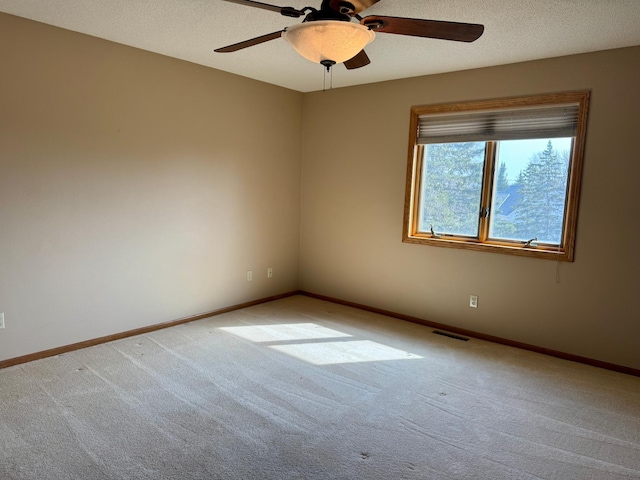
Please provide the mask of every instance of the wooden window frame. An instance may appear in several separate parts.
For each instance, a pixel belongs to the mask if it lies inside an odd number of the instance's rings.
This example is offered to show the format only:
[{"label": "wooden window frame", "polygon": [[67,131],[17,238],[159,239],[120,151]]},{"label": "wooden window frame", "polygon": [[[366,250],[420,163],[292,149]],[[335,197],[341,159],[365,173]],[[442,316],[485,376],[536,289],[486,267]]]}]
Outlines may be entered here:
[{"label": "wooden window frame", "polygon": [[[407,169],[402,242],[409,243],[454,248],[458,248],[570,262],[574,261],[576,233],[580,187],[582,172],[590,91],[585,91],[548,94],[492,100],[417,106],[411,107],[409,147]],[[479,233],[478,237],[465,237],[450,235],[432,235],[431,233],[418,231],[419,197],[421,191],[422,165],[424,154],[424,146],[418,143],[419,122],[420,116],[445,113],[480,111],[487,110],[514,110],[528,107],[557,105],[578,103],[578,119],[569,166],[567,191],[562,238],[559,246],[539,244],[528,245],[524,242],[495,240],[488,238],[490,217],[480,216]],[[495,170],[495,141],[486,141],[486,149],[482,188],[481,208],[487,208],[491,199],[494,178],[497,174]]]}]

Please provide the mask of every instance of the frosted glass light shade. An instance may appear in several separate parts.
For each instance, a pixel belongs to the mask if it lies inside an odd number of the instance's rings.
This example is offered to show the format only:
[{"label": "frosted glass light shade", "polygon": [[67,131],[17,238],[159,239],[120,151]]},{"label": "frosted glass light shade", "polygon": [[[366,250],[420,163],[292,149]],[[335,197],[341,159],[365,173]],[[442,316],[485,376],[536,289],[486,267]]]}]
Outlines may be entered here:
[{"label": "frosted glass light shade", "polygon": [[320,21],[306,22],[289,27],[283,32],[282,37],[301,55],[312,62],[319,63],[324,60],[330,60],[337,63],[341,63],[354,57],[369,43],[374,39],[375,33],[368,28],[359,24],[334,20],[324,20]]}]

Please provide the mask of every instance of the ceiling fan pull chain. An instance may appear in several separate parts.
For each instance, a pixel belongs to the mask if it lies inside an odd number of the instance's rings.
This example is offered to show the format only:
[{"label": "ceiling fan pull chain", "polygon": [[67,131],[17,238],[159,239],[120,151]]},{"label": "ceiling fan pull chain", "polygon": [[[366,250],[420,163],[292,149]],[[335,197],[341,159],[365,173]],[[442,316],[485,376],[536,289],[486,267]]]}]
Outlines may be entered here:
[{"label": "ceiling fan pull chain", "polygon": [[332,60],[323,60],[319,63],[324,66],[326,70],[325,69],[323,80],[323,91],[326,91],[326,78],[328,72],[330,75],[330,89],[332,89],[332,74],[333,72],[331,67],[336,64],[336,62]]},{"label": "ceiling fan pull chain", "polygon": [[330,69],[330,89],[334,88],[333,87],[333,69]]}]

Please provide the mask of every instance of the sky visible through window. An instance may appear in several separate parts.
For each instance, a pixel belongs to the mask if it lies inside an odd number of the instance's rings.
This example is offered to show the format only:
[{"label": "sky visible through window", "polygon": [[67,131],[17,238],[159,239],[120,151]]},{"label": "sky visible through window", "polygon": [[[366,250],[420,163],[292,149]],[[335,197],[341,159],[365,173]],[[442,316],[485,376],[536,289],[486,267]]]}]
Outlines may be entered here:
[{"label": "sky visible through window", "polygon": [[555,138],[553,139],[535,139],[527,140],[505,141],[500,142],[500,153],[503,158],[508,159],[507,170],[507,177],[510,184],[515,183],[521,171],[525,169],[534,155],[545,150],[549,141],[551,141],[554,151],[561,153],[571,151],[571,138]]}]

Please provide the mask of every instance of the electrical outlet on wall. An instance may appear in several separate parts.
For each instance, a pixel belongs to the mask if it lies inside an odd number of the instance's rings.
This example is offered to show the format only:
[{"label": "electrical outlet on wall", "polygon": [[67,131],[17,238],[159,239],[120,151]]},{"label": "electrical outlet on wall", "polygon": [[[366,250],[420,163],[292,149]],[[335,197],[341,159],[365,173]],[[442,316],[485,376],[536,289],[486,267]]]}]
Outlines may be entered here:
[{"label": "electrical outlet on wall", "polygon": [[0,329],[4,329],[5,327],[4,313],[0,313]]},{"label": "electrical outlet on wall", "polygon": [[253,280],[253,272],[251,271],[247,271],[246,279],[248,283],[249,282]]},{"label": "electrical outlet on wall", "polygon": [[478,296],[476,295],[470,295],[469,304],[470,307],[473,308],[478,308]]}]

